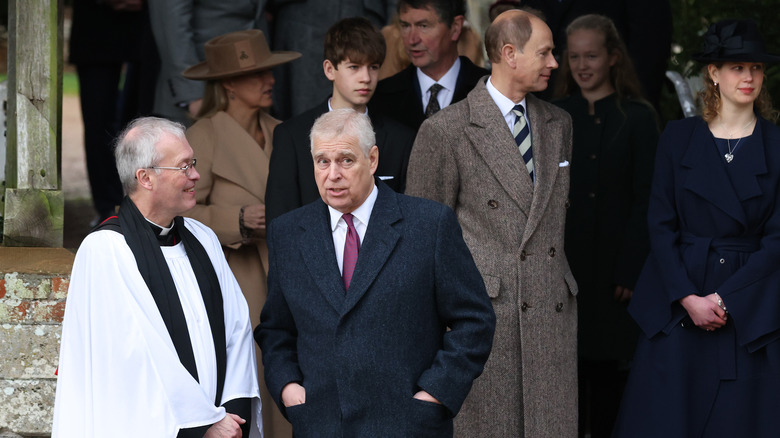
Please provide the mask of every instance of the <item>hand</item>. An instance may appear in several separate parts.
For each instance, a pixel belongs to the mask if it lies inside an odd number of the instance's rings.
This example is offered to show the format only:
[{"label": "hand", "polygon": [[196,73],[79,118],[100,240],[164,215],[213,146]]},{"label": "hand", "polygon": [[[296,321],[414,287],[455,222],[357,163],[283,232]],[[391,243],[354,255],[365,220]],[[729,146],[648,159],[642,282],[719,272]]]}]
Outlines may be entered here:
[{"label": "hand", "polygon": [[622,303],[630,300],[633,294],[633,290],[616,284],[614,296],[615,300]]},{"label": "hand", "polygon": [[244,206],[243,223],[245,227],[251,230],[265,230],[265,206],[262,204],[256,204],[254,205],[250,205]]},{"label": "hand", "polygon": [[441,405],[441,402],[436,399],[435,397],[431,396],[428,392],[424,391],[419,391],[413,396],[413,398],[420,400],[437,404]]},{"label": "hand", "polygon": [[283,388],[281,396],[283,403],[285,407],[289,407],[304,404],[306,401],[305,388],[297,383],[293,382],[288,384]]},{"label": "hand", "polygon": [[221,420],[210,427],[205,433],[204,438],[241,438],[242,436],[240,425],[246,423],[246,420],[237,415],[228,412],[227,415]]},{"label": "hand", "polygon": [[202,99],[196,99],[198,100],[191,101],[188,106],[188,112],[191,117],[194,118],[196,117],[202,105]]},{"label": "hand", "polygon": [[692,294],[680,300],[681,305],[685,308],[695,325],[700,328],[710,331],[723,327],[726,323],[727,319],[727,313],[717,305],[718,299],[716,295],[712,294],[702,297]]}]

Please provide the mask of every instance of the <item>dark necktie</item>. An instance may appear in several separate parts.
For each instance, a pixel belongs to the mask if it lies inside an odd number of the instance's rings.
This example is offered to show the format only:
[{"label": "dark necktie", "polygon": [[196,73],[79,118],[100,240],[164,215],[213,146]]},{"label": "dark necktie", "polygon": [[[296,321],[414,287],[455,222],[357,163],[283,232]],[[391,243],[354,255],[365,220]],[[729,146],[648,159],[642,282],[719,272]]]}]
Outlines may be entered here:
[{"label": "dark necktie", "polygon": [[343,217],[347,225],[347,230],[343,256],[343,278],[345,290],[348,290],[355,268],[358,256],[360,245],[360,238],[353,224],[353,216],[350,214],[344,214]]},{"label": "dark necktie", "polygon": [[429,89],[430,93],[430,97],[426,108],[425,115],[426,118],[430,117],[441,109],[437,97],[438,92],[444,88],[438,83],[434,83]]},{"label": "dark necktie", "polygon": [[513,135],[515,138],[516,143],[523,157],[527,169],[533,182],[534,173],[533,154],[531,141],[530,130],[523,115],[524,114],[524,110],[523,106],[518,104],[513,109],[516,118],[513,130]]}]

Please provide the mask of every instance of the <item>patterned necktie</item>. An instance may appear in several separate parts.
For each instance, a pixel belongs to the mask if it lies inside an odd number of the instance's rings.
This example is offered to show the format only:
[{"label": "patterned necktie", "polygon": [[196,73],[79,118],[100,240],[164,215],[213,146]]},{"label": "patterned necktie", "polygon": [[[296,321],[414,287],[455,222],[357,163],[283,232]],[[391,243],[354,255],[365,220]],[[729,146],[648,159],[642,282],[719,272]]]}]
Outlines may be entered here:
[{"label": "patterned necktie", "polygon": [[534,179],[534,169],[532,148],[530,131],[525,119],[523,106],[518,104],[512,110],[516,117],[515,123],[513,129],[513,135],[515,138],[516,143],[523,157],[527,169],[532,180]]},{"label": "patterned necktie", "polygon": [[434,83],[429,89],[430,93],[430,97],[425,112],[425,117],[427,118],[431,116],[437,112],[441,109],[437,97],[438,92],[444,88],[438,83]]},{"label": "patterned necktie", "polygon": [[345,290],[348,290],[355,268],[358,256],[360,245],[360,238],[353,224],[353,216],[350,214],[344,214],[342,217],[345,221],[347,225],[347,230],[343,256],[343,278]]}]

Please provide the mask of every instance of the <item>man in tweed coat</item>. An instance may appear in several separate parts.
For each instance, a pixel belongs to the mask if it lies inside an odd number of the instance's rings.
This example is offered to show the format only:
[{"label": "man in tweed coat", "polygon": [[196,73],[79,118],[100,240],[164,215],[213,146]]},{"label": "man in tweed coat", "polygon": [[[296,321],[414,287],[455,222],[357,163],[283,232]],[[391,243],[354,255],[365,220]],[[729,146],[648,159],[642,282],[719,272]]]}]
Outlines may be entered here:
[{"label": "man in tweed coat", "polygon": [[[407,193],[443,202],[455,210],[466,240],[484,280],[497,317],[494,346],[482,376],[477,379],[455,423],[455,437],[573,437],[577,436],[576,297],[577,287],[565,257],[563,241],[570,168],[572,123],[567,113],[530,95],[546,88],[551,71],[558,66],[552,55],[552,33],[542,20],[530,13],[514,10],[502,13],[486,32],[486,48],[493,67],[492,76],[481,80],[465,100],[444,109],[423,124],[413,147],[408,173]],[[528,168],[512,133],[521,116],[530,127],[532,163]],[[517,104],[524,106],[524,114],[514,111]]]}]

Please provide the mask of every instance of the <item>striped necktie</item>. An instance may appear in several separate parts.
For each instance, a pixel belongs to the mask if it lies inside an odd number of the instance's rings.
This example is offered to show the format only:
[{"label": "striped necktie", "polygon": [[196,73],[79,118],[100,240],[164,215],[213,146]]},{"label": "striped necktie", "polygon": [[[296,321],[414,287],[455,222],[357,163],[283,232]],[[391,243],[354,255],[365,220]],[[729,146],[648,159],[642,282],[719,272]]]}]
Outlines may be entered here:
[{"label": "striped necktie", "polygon": [[524,116],[524,110],[523,106],[518,104],[512,110],[516,117],[515,123],[513,129],[513,135],[517,145],[522,155],[527,169],[532,180],[534,179],[534,170],[533,157],[530,130]]},{"label": "striped necktie", "polygon": [[360,245],[360,238],[354,226],[353,219],[353,215],[348,213],[342,216],[347,225],[347,230],[343,256],[343,266],[342,273],[345,289],[348,290],[355,268],[358,256]]}]

